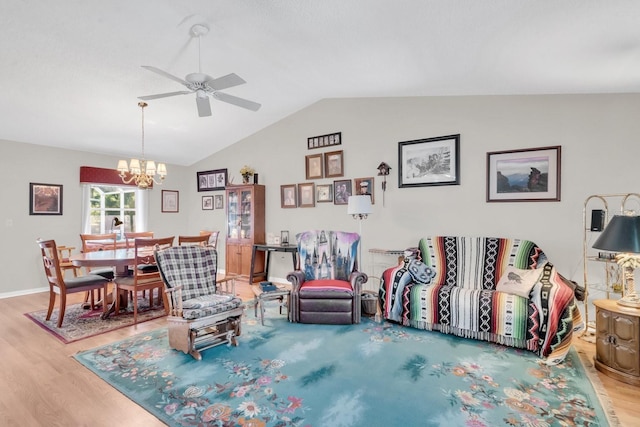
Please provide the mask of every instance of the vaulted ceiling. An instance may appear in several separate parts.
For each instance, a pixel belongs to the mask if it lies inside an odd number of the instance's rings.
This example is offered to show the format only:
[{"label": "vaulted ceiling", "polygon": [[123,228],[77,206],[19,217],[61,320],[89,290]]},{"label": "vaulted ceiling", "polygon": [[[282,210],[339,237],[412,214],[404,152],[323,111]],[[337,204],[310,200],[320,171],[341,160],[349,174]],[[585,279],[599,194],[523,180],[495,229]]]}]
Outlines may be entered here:
[{"label": "vaulted ceiling", "polygon": [[[640,92],[640,1],[569,0],[560,2],[520,0],[242,0],[62,0],[3,0],[0,15],[0,139],[103,153],[123,157],[140,155],[141,119],[137,96],[185,90],[181,84],[140,67],[149,64],[180,78],[199,70],[216,78],[234,72],[248,82],[222,92],[263,104],[257,113],[211,98],[212,117],[198,117],[194,93],[153,100],[145,111],[145,145],[147,157],[188,166],[321,99],[326,98],[458,95]],[[210,31],[200,39],[202,61],[198,62],[198,40],[189,35],[193,24],[204,23]]]}]

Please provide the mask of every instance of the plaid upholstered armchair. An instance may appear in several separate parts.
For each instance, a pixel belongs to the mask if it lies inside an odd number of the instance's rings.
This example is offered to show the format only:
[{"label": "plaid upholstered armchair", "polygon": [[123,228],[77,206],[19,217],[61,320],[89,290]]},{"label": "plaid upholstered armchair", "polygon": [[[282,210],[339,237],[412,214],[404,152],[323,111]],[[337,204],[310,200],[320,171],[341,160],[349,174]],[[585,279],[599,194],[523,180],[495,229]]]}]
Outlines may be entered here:
[{"label": "plaid upholstered armchair", "polygon": [[356,233],[322,230],[313,230],[297,234],[299,261],[299,269],[288,274],[287,278],[292,284],[290,303],[291,321],[302,323],[344,324],[359,323],[361,316],[361,297],[362,285],[368,281],[367,275],[357,271],[357,256],[360,236]]},{"label": "plaid upholstered armchair", "polygon": [[244,306],[241,299],[233,295],[223,293],[219,287],[216,279],[217,267],[217,250],[210,246],[175,246],[155,252],[156,261],[165,285],[169,313],[167,321],[170,347],[191,354],[197,361],[202,359],[201,351],[221,344],[237,345],[236,337],[241,333],[241,318]]}]

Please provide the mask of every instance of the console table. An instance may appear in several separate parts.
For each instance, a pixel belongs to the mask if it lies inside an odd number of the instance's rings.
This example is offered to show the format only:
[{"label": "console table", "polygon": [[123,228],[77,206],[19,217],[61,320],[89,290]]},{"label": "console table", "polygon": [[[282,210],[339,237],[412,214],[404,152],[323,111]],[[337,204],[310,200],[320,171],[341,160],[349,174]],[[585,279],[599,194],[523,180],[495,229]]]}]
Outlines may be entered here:
[{"label": "console table", "polygon": [[604,299],[593,301],[596,308],[596,354],[594,358],[595,367],[604,374],[623,382],[634,385],[640,385],[640,309],[619,306],[614,300]]},{"label": "console table", "polygon": [[[249,281],[250,285],[254,283],[254,277],[264,277],[264,281],[268,280],[268,276],[270,264],[270,254],[273,252],[286,252],[291,253],[292,256],[293,270],[295,270],[297,265],[297,256],[298,252],[297,245],[286,245],[288,246],[280,245],[254,244],[252,251],[251,265]],[[255,272],[255,267],[256,253],[260,251],[265,253],[265,270],[262,272]]]}]

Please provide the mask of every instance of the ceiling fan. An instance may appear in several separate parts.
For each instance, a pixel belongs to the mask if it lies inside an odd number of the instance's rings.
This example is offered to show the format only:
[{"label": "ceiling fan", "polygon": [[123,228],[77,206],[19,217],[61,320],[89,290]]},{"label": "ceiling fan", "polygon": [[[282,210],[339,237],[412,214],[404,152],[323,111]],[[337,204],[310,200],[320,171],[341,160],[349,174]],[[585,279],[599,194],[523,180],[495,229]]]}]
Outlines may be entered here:
[{"label": "ceiling fan", "polygon": [[209,29],[205,24],[196,24],[191,27],[190,33],[192,37],[197,37],[198,41],[199,69],[198,73],[191,73],[182,79],[171,74],[156,67],[144,65],[141,67],[175,81],[185,86],[187,90],[138,97],[138,98],[145,101],[167,97],[195,93],[198,115],[201,117],[211,116],[211,111],[209,95],[217,100],[241,107],[253,111],[257,111],[261,106],[261,104],[221,92],[219,91],[246,83],[247,82],[234,73],[229,74],[219,78],[214,78],[201,72],[200,49],[200,38],[208,33]]}]

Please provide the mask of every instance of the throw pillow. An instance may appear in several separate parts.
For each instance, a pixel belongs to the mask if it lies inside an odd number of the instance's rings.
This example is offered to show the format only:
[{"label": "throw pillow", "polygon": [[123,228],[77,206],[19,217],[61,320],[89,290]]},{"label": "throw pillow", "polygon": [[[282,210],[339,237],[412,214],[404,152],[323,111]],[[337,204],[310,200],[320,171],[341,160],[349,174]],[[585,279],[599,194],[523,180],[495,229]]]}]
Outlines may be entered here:
[{"label": "throw pillow", "polygon": [[405,267],[414,280],[415,281],[422,284],[427,284],[431,283],[432,278],[436,276],[436,271],[432,268],[421,262],[415,259],[411,259],[405,263]]},{"label": "throw pillow", "polygon": [[496,287],[497,291],[518,295],[525,298],[529,298],[529,294],[531,290],[537,283],[543,271],[543,268],[522,270],[508,265],[500,278]]}]

